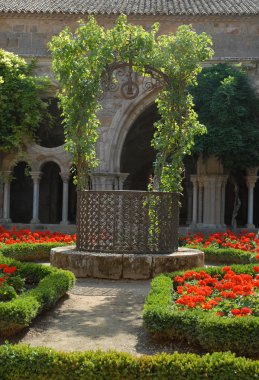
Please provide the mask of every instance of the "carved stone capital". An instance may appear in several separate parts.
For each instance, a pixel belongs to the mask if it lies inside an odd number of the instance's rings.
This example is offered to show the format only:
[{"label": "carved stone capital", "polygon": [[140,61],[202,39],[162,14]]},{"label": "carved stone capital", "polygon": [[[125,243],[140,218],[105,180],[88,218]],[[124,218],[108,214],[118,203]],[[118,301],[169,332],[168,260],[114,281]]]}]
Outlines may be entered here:
[{"label": "carved stone capital", "polygon": [[30,172],[31,177],[33,181],[33,183],[37,184],[38,182],[39,184],[42,174],[42,172]]},{"label": "carved stone capital", "polygon": [[246,179],[246,183],[248,188],[251,189],[251,188],[253,189],[254,188],[257,181],[259,177],[257,176],[247,176]]},{"label": "carved stone capital", "polygon": [[71,173],[69,172],[61,172],[59,173],[62,179],[63,183],[68,183],[70,179],[71,175]]}]

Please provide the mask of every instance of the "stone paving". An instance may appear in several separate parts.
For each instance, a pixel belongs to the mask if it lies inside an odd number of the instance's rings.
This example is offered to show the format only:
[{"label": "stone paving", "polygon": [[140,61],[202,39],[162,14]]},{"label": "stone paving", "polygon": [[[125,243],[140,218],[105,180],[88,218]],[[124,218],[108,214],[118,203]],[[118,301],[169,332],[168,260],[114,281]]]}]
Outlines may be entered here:
[{"label": "stone paving", "polygon": [[142,311],[145,298],[148,293],[150,281],[111,281],[107,280],[79,279],[75,287],[51,310],[38,317],[27,331],[14,340],[17,342],[29,343],[33,346],[45,346],[64,351],[85,350],[94,350],[98,349],[107,350],[113,349],[134,354],[154,354],[158,352],[166,352],[171,353],[175,351],[182,352],[191,351],[188,347],[168,342],[162,343],[152,340],[142,326]]}]

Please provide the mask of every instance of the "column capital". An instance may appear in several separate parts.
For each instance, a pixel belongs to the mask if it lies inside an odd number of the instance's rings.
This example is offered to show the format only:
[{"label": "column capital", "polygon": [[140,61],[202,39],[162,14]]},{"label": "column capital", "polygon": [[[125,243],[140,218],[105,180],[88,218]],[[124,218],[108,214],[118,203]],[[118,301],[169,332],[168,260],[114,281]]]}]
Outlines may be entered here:
[{"label": "column capital", "polygon": [[190,179],[193,185],[196,185],[198,182],[198,176],[196,175],[192,175],[191,174]]},{"label": "column capital", "polygon": [[61,177],[63,182],[66,183],[68,183],[70,179],[71,175],[71,173],[69,172],[61,172],[59,173]]},{"label": "column capital", "polygon": [[249,188],[254,188],[257,180],[258,180],[259,177],[258,176],[254,176],[254,175],[252,176],[247,176],[245,177],[247,186]]},{"label": "column capital", "polygon": [[42,172],[30,172],[31,177],[33,181],[33,183],[39,183],[42,175]]},{"label": "column capital", "polygon": [[3,183],[10,183],[12,180],[12,171],[2,171],[1,174],[1,176]]}]

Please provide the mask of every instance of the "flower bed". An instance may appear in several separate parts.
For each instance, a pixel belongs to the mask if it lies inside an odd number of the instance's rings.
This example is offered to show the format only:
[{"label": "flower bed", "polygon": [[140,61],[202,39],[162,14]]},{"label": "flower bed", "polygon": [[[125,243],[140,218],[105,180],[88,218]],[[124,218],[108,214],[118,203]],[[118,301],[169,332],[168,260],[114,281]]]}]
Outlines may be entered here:
[{"label": "flower bed", "polygon": [[75,243],[76,239],[76,234],[66,234],[58,232],[42,231],[31,231],[28,229],[23,229],[17,230],[14,226],[10,231],[0,226],[0,244],[10,245],[20,243],[36,244],[47,243],[62,243],[71,244]]},{"label": "flower bed", "polygon": [[7,230],[0,226],[0,252],[5,256],[12,258],[22,261],[45,261],[49,260],[50,254],[51,249],[57,247],[66,245],[75,244],[76,238],[76,234],[70,235],[57,232],[43,231],[37,231],[33,232],[28,229],[23,229],[17,230],[16,228],[12,228],[12,230]]},{"label": "flower bed", "polygon": [[161,335],[176,339],[183,339],[194,345],[197,344],[209,351],[230,350],[239,354],[257,356],[259,351],[259,317],[258,266],[250,265],[237,265],[230,268],[210,268],[184,272],[176,272],[169,276],[162,275],[153,280],[150,293],[147,298],[144,310],[144,323],[148,330],[155,335]]},{"label": "flower bed", "polygon": [[255,256],[259,256],[259,239],[255,233],[243,231],[239,234],[235,234],[231,231],[213,233],[209,235],[203,233],[189,234],[187,236],[179,238],[179,243],[181,246],[185,246],[202,250],[205,254],[205,260],[210,263],[233,264],[245,264],[257,261]]},{"label": "flower bed", "polygon": [[5,345],[0,348],[0,376],[1,380],[22,380],[20,379],[41,380],[101,379],[110,380],[123,379],[132,380],[166,380],[170,379],[179,380],[207,379],[214,380],[232,379],[245,380],[258,380],[258,376],[259,362],[244,358],[238,357],[230,353],[217,353],[201,356],[193,354],[182,354],[176,353],[169,355],[164,353],[153,356],[134,356],[126,353],[93,351],[81,352],[58,352],[50,348],[36,347],[30,347],[26,345]]},{"label": "flower bed", "polygon": [[[0,336],[7,337],[15,334],[30,324],[33,318],[43,311],[51,307],[74,285],[75,279],[74,275],[70,272],[43,265],[23,263],[0,256],[0,285]],[[31,289],[28,291],[28,283]]]}]

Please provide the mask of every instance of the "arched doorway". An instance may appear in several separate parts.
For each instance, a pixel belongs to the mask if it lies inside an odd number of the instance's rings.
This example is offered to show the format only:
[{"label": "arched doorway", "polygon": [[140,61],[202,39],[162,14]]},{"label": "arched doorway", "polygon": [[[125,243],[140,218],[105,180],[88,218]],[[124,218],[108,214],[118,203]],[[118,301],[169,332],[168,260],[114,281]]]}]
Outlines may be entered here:
[{"label": "arched doorway", "polygon": [[33,182],[31,177],[29,173],[29,168],[27,162],[19,162],[14,168],[12,174],[13,178],[11,182],[10,189],[10,217],[13,223],[29,223],[32,218],[33,196]]},{"label": "arched doorway", "polygon": [[121,157],[121,172],[130,174],[124,184],[124,189],[135,190],[147,190],[148,181],[149,175],[153,174],[153,163],[155,160],[155,151],[150,145],[154,132],[154,123],[160,118],[154,103],[140,115],[133,124],[126,137],[123,147]]},{"label": "arched doorway", "polygon": [[56,163],[52,162],[46,162],[41,168],[42,175],[40,183],[39,206],[39,218],[41,223],[45,223],[50,224],[60,223],[62,216],[62,186],[63,188],[62,180],[60,174],[60,168]]}]

